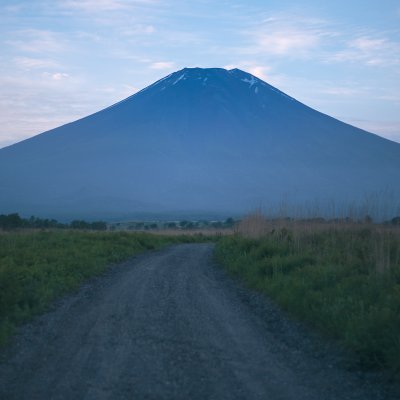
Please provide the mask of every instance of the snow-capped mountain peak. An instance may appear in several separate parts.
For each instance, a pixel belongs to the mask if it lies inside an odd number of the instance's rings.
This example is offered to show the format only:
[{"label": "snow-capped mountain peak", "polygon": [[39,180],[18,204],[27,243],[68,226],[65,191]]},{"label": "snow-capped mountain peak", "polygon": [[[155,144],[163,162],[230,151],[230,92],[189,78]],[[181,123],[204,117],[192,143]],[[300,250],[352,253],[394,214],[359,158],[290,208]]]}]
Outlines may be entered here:
[{"label": "snow-capped mountain peak", "polygon": [[294,203],[314,202],[318,199],[338,203],[365,198],[367,194],[390,190],[394,199],[400,198],[400,145],[343,123],[306,106],[255,76],[239,69],[205,68],[184,68],[165,77],[124,100],[92,115],[0,150],[0,213],[19,212],[27,216],[34,215],[59,218],[131,216],[153,213],[173,214],[193,212],[209,215],[216,212],[226,214],[245,212],[253,207],[278,202],[287,197]]}]

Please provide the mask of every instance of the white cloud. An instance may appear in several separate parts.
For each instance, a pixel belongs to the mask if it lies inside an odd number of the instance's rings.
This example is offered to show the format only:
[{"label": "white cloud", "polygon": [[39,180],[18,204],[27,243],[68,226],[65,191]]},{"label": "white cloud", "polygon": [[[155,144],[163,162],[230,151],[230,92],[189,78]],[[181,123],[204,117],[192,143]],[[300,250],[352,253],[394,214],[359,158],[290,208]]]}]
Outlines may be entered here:
[{"label": "white cloud", "polygon": [[365,30],[361,32],[354,29],[343,29],[333,22],[321,19],[306,17],[299,15],[287,13],[281,13],[264,19],[259,23],[253,23],[253,27],[241,32],[246,42],[233,50],[237,56],[241,55],[246,57],[250,55],[259,59],[263,57],[268,60],[312,59],[318,62],[340,62],[361,63],[372,67],[400,65],[400,42],[392,40],[375,32]]},{"label": "white cloud", "polygon": [[250,40],[249,45],[241,48],[242,53],[246,54],[268,55],[276,57],[297,58],[306,58],[315,54],[315,50],[321,48],[325,40],[337,36],[337,32],[332,31],[328,22],[320,19],[304,17],[302,16],[282,13],[265,19],[259,24],[254,27],[242,32],[243,36]]},{"label": "white cloud", "polygon": [[150,68],[160,70],[167,69],[171,69],[175,67],[175,63],[174,62],[166,61],[161,61],[159,62],[155,62],[150,65]]},{"label": "white cloud", "polygon": [[338,96],[356,96],[360,95],[361,91],[358,89],[347,87],[342,87],[339,86],[335,87],[330,87],[324,88],[320,90],[320,93]]},{"label": "white cloud", "polygon": [[155,26],[151,25],[145,25],[139,24],[135,26],[130,26],[125,28],[120,31],[121,34],[127,36],[133,36],[143,34],[152,34],[156,32]]},{"label": "white cloud", "polygon": [[264,65],[259,65],[254,62],[248,61],[241,61],[241,62],[234,64],[230,64],[223,67],[224,68],[228,70],[237,68],[249,73],[261,79],[266,81],[270,78],[268,73],[272,71],[272,67]]},{"label": "white cloud", "polygon": [[44,54],[51,53],[64,52],[67,47],[67,42],[63,35],[52,31],[35,29],[27,29],[14,32],[14,39],[5,42],[21,52],[36,53],[40,53]]},{"label": "white cloud", "polygon": [[67,9],[71,9],[89,12],[107,11],[120,10],[129,7],[129,3],[119,0],[66,0],[61,2],[61,6]]},{"label": "white cloud", "polygon": [[45,76],[46,76],[50,77],[53,80],[57,81],[64,80],[68,78],[69,78],[69,74],[65,73],[58,72],[56,73],[49,73],[51,74],[45,73],[44,77]]},{"label": "white cloud", "polygon": [[63,0],[61,3],[61,7],[65,9],[76,10],[85,12],[92,13],[116,11],[123,11],[131,8],[136,6],[148,4],[153,4],[158,2],[158,0]]},{"label": "white cloud", "polygon": [[225,69],[231,69],[238,68],[249,73],[274,86],[282,90],[281,86],[286,84],[287,88],[287,78],[283,74],[279,74],[275,72],[272,66],[265,64],[259,64],[257,61],[244,60],[224,66]]},{"label": "white cloud", "polygon": [[347,41],[343,50],[339,51],[328,57],[328,61],[345,62],[354,62],[363,63],[369,66],[383,66],[400,65],[400,43],[392,41],[386,38],[376,38],[369,36],[361,36]]},{"label": "white cloud", "polygon": [[372,51],[380,49],[386,46],[387,40],[385,39],[373,39],[365,37],[361,37],[356,39],[349,42],[349,47],[352,47],[358,49],[362,51]]},{"label": "white cloud", "polygon": [[18,57],[14,59],[15,64],[20,68],[22,68],[28,70],[34,69],[53,68],[59,66],[59,65],[56,61],[49,59],[45,59],[26,57]]},{"label": "white cloud", "polygon": [[127,97],[131,96],[140,90],[138,87],[130,85],[125,84],[119,92],[118,90],[118,97],[122,98],[120,99],[124,99]]},{"label": "white cloud", "polygon": [[290,28],[285,30],[280,30],[273,32],[262,32],[258,33],[257,38],[258,43],[262,52],[274,55],[280,55],[278,56],[298,54],[299,55],[303,55],[312,49],[318,46],[320,42],[320,38],[312,32],[303,31],[298,29]]},{"label": "white cloud", "polygon": [[17,13],[21,11],[23,7],[23,4],[16,4],[12,5],[9,5],[2,7],[2,11],[4,12],[11,13]]},{"label": "white cloud", "polygon": [[[124,89],[110,93],[107,87],[99,86],[95,88],[88,86],[87,80],[75,78],[61,72],[40,74],[33,80],[25,74],[0,75],[0,122],[1,129],[0,142],[0,147],[8,145],[90,114],[108,106],[122,99],[122,93],[126,98]],[[68,79],[68,86],[64,83],[63,79]]]}]

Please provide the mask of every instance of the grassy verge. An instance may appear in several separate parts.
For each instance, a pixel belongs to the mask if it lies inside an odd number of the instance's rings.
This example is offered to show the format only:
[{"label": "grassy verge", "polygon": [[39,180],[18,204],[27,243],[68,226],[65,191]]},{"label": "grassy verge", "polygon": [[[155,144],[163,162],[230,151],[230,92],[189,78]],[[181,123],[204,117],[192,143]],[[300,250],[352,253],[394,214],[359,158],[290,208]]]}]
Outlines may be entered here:
[{"label": "grassy verge", "polygon": [[35,315],[44,311],[53,300],[63,294],[77,288],[85,279],[102,273],[109,265],[123,260],[145,250],[158,248],[169,244],[196,241],[200,238],[185,236],[165,236],[142,233],[100,233],[68,231],[53,231],[49,232],[28,232],[0,234],[0,346],[6,343],[18,325]]},{"label": "grassy verge", "polygon": [[400,376],[400,232],[382,229],[371,225],[366,227],[351,227],[341,228],[327,227],[315,230],[302,228],[294,229],[280,228],[253,240],[239,235],[221,238],[216,247],[216,257],[232,274],[241,278],[251,287],[264,292],[295,317],[318,329],[322,333],[339,341],[347,348],[357,355],[362,366],[369,368],[390,369]]}]

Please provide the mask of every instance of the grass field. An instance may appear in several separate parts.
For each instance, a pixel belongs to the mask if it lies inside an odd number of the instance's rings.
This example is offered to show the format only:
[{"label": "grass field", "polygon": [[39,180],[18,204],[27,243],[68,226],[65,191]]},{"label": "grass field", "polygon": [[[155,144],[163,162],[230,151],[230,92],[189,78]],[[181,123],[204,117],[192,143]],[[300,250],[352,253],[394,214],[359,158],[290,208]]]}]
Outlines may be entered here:
[{"label": "grass field", "polygon": [[368,368],[389,369],[400,376],[400,230],[370,223],[323,223],[316,221],[266,221],[257,216],[253,216],[241,223],[235,236],[221,238],[216,247],[216,257],[230,273],[243,279],[249,286],[265,293],[296,318],[317,329],[324,334],[339,341],[356,356],[362,366]]},{"label": "grass field", "polygon": [[0,234],[0,345],[6,343],[18,325],[35,315],[44,311],[53,300],[61,295],[76,289],[84,280],[102,273],[110,265],[121,261],[146,250],[159,248],[169,244],[205,240],[205,236],[170,236],[154,235],[145,233],[105,232],[101,233],[53,230],[45,232],[36,231]]},{"label": "grass field", "polygon": [[[370,368],[390,369],[400,377],[400,228],[369,223],[278,220],[265,220],[259,214],[243,219],[233,235],[219,234],[215,252],[216,258],[234,275],[244,279],[249,286],[265,293],[295,317],[318,329],[322,333],[339,341],[357,356],[361,365]],[[6,343],[18,326],[35,315],[44,311],[54,299],[77,288],[86,279],[103,273],[109,266],[146,250],[158,248],[169,244],[209,240],[205,235],[176,235],[176,231],[163,234],[117,232],[90,232],[63,230],[47,231],[25,231],[0,234],[0,345]]]}]

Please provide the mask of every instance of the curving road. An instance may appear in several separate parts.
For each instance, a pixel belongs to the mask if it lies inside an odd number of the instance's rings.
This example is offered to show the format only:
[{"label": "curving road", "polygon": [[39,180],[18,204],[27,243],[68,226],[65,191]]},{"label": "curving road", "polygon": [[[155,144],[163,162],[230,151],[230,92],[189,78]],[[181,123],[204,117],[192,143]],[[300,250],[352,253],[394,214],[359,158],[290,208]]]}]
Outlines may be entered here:
[{"label": "curving road", "polygon": [[61,301],[48,313],[22,329],[14,344],[2,354],[0,366],[0,399],[83,399],[87,400],[118,399],[265,399],[273,400],[386,399],[393,398],[380,386],[369,382],[357,372],[348,372],[343,368],[341,358],[326,351],[297,325],[286,320],[275,307],[258,295],[252,294],[226,276],[212,261],[212,244],[189,244],[176,246],[142,255],[111,269],[108,274],[87,284],[77,293]]}]

